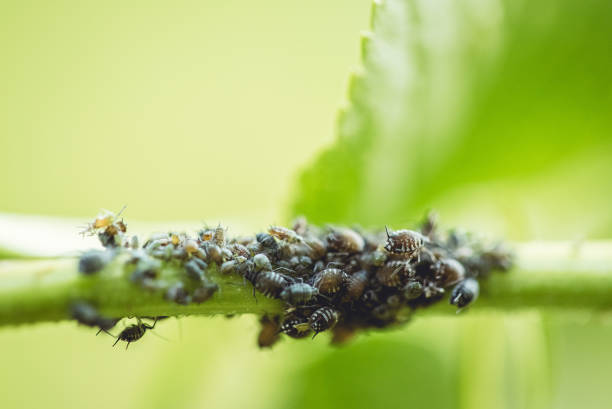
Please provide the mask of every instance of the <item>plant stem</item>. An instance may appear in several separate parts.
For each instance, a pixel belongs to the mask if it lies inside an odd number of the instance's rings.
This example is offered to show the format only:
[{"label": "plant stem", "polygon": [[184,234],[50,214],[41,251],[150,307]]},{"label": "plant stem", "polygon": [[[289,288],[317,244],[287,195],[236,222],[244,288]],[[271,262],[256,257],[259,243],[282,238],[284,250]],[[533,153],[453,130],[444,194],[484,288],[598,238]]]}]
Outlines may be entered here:
[{"label": "plant stem", "polygon": [[[219,274],[213,265],[207,273],[221,288],[211,299],[201,304],[180,305],[163,299],[163,295],[144,290],[127,279],[122,259],[116,260],[95,276],[83,276],[77,272],[77,259],[65,259],[2,261],[0,265],[0,325],[9,325],[70,319],[70,305],[76,301],[87,301],[96,306],[102,314],[110,317],[137,316],[164,316],[264,313],[276,313],[281,311],[282,303],[260,296],[254,299],[251,285],[238,276]],[[533,243],[517,244],[517,266],[509,273],[494,273],[483,283],[481,295],[474,305],[475,310],[487,308],[502,310],[512,310],[528,308],[603,311],[612,311],[612,242],[564,243]],[[428,309],[435,313],[452,313],[456,310],[443,301]],[[166,269],[176,269],[169,264]]]}]

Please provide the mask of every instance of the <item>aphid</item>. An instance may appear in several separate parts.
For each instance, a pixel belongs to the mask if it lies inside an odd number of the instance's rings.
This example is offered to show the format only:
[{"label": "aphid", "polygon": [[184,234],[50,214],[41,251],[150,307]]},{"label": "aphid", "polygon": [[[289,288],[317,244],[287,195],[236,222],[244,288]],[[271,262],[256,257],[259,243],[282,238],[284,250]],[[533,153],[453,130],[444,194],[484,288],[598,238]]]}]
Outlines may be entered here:
[{"label": "aphid", "polygon": [[328,268],[316,274],[313,278],[313,286],[318,289],[319,292],[323,294],[330,295],[334,294],[341,290],[348,280],[348,276],[343,270],[335,268]]},{"label": "aphid", "polygon": [[406,280],[414,275],[414,270],[408,261],[400,260],[396,260],[388,262],[377,270],[376,277],[381,284],[388,287],[393,287],[400,288],[406,281]]},{"label": "aphid", "polygon": [[305,304],[314,298],[318,294],[318,290],[310,285],[305,283],[295,283],[289,285],[282,290],[280,294],[280,298],[286,302],[290,304]]},{"label": "aphid", "polygon": [[128,348],[130,343],[137,341],[143,337],[147,330],[154,329],[158,319],[155,318],[153,325],[146,324],[139,318],[137,318],[137,323],[125,328],[116,338],[116,342],[112,345],[115,346],[119,341],[123,341],[127,342],[126,349]]},{"label": "aphid", "polygon": [[366,291],[362,294],[361,300],[367,305],[371,305],[378,302],[378,297],[377,292],[371,289]]},{"label": "aphid", "polygon": [[112,257],[112,253],[105,251],[94,250],[90,250],[82,254],[79,260],[78,269],[79,272],[85,275],[91,275],[96,273],[102,270],[109,262]]},{"label": "aphid", "polygon": [[198,232],[198,235],[201,241],[209,241],[213,239],[214,231],[214,229],[203,229]]},{"label": "aphid", "polygon": [[269,234],[281,240],[285,241],[289,243],[296,243],[305,244],[303,237],[298,234],[294,231],[280,226],[270,226],[268,230]]},{"label": "aphid", "polygon": [[436,279],[440,286],[447,287],[455,284],[465,278],[465,269],[463,265],[455,259],[450,258],[442,259],[435,263],[434,268],[435,273],[436,271]]},{"label": "aphid", "polygon": [[207,254],[199,247],[196,241],[191,239],[186,239],[184,243],[183,247],[186,252],[188,256],[195,256],[202,259],[206,259],[207,258]]},{"label": "aphid", "polygon": [[327,236],[326,238],[329,248],[336,252],[357,253],[362,252],[365,246],[365,242],[362,236],[353,230],[346,228],[334,228]]},{"label": "aphid", "polygon": [[176,233],[169,233],[170,242],[175,246],[178,246],[181,242],[181,237]]},{"label": "aphid", "polygon": [[131,236],[129,241],[128,246],[129,247],[135,250],[138,249],[139,249],[139,239],[137,235],[133,235],[135,236]]},{"label": "aphid", "polygon": [[476,300],[479,294],[479,282],[472,278],[467,278],[456,285],[453,289],[451,293],[450,300],[450,304],[458,307],[459,308],[463,308],[467,306]]},{"label": "aphid", "polygon": [[358,300],[363,294],[368,283],[368,275],[367,271],[362,270],[354,274],[348,278],[346,288],[346,299],[351,300]]},{"label": "aphid", "polygon": [[119,319],[109,318],[101,316],[95,307],[86,302],[77,302],[71,305],[71,315],[73,319],[77,320],[80,324],[92,327],[99,327],[101,331],[106,331],[115,326]]},{"label": "aphid", "polygon": [[410,281],[402,288],[405,300],[413,300],[419,298],[423,294],[424,290],[423,286],[421,282],[414,280],[416,281]]},{"label": "aphid", "polygon": [[266,253],[273,256],[276,256],[279,250],[279,246],[277,242],[273,236],[265,233],[260,233],[256,235],[256,239]]},{"label": "aphid", "polygon": [[80,233],[83,235],[87,234],[92,236],[97,231],[101,229],[105,228],[113,224],[120,217],[121,213],[125,210],[126,206],[122,206],[124,207],[116,214],[113,212],[107,210],[103,210],[92,222],[88,223],[85,229]]},{"label": "aphid", "polygon": [[279,335],[280,329],[278,321],[278,317],[271,318],[266,315],[260,320],[261,325],[261,329],[258,338],[258,346],[261,348],[267,348],[271,347],[280,339]]},{"label": "aphid", "polygon": [[390,233],[388,229],[385,227],[387,238],[386,243],[384,248],[390,253],[401,255],[405,258],[410,259],[416,256],[418,258],[422,247],[427,239],[426,237],[419,233],[411,230],[398,230]]},{"label": "aphid", "polygon": [[392,295],[391,295],[387,298],[386,303],[390,308],[395,309],[399,308],[401,305],[401,298],[399,295],[395,294],[394,294]]},{"label": "aphid", "polygon": [[255,288],[265,296],[272,298],[278,298],[281,292],[284,288],[289,282],[286,276],[272,271],[264,271],[257,275],[255,284]]},{"label": "aphid", "polygon": [[264,254],[258,254],[253,257],[253,261],[257,270],[264,270],[268,271],[272,270],[272,266],[270,261],[268,257]]},{"label": "aphid", "polygon": [[340,313],[336,310],[328,306],[317,309],[315,312],[313,312],[309,318],[309,324],[313,331],[315,331],[313,338],[320,332],[333,328],[339,320]]},{"label": "aphid", "polygon": [[390,322],[394,321],[397,313],[397,310],[385,304],[381,304],[373,308],[371,312],[372,316],[381,321]]},{"label": "aphid", "polygon": [[336,325],[333,329],[332,335],[331,344],[336,345],[341,345],[345,344],[353,338],[357,334],[356,328],[351,327],[343,325]]},{"label": "aphid", "polygon": [[214,244],[208,243],[206,246],[206,250],[207,260],[215,263],[219,265],[222,264],[223,260],[223,254],[220,247]]},{"label": "aphid", "polygon": [[378,267],[383,266],[387,259],[387,255],[385,252],[378,250],[373,251],[362,255],[361,259],[363,263],[371,266]]},{"label": "aphid", "polygon": [[303,216],[299,216],[294,220],[293,225],[293,230],[298,234],[302,236],[306,234],[308,228],[308,224],[306,218]]},{"label": "aphid", "polygon": [[319,260],[326,256],[327,251],[327,247],[323,241],[315,237],[306,237],[304,240],[306,245],[308,248],[308,256],[313,260]]},{"label": "aphid", "polygon": [[249,258],[251,255],[250,251],[244,245],[237,243],[232,243],[232,244],[228,246],[228,248],[232,253],[234,257],[240,257]]},{"label": "aphid", "polygon": [[223,274],[230,274],[236,271],[238,265],[238,261],[234,260],[223,262],[219,269],[219,271]]},{"label": "aphid", "polygon": [[280,327],[280,332],[281,332],[293,338],[301,338],[305,337],[309,334],[311,330],[307,318],[302,318],[295,316],[290,316],[285,318]]},{"label": "aphid", "polygon": [[421,233],[431,239],[433,239],[435,236],[438,224],[438,213],[432,210],[428,212],[421,226]]},{"label": "aphid", "polygon": [[225,244],[225,232],[224,228],[220,225],[219,225],[215,228],[212,239],[215,244],[220,247],[223,247]]},{"label": "aphid", "polygon": [[178,282],[168,288],[165,294],[165,298],[169,301],[172,301],[182,305],[188,305],[191,301],[191,296],[189,295],[182,282]]},{"label": "aphid", "polygon": [[188,261],[184,264],[185,271],[187,272],[187,276],[191,279],[195,281],[200,282],[204,280],[204,272],[200,266],[199,264],[192,260]]},{"label": "aphid", "polygon": [[218,291],[219,287],[216,283],[204,282],[193,291],[192,297],[192,301],[197,304],[200,304],[206,301],[212,297],[216,291]]}]

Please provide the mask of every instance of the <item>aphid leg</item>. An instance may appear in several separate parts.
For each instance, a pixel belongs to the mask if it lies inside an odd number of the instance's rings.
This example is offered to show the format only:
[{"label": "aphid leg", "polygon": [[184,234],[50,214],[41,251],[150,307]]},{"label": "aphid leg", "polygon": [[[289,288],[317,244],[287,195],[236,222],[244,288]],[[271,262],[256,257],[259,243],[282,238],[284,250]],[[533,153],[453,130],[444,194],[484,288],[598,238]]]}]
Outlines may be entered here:
[{"label": "aphid leg", "polygon": [[118,337],[116,337],[116,340],[114,344],[113,343],[113,347],[119,342],[120,338]]}]

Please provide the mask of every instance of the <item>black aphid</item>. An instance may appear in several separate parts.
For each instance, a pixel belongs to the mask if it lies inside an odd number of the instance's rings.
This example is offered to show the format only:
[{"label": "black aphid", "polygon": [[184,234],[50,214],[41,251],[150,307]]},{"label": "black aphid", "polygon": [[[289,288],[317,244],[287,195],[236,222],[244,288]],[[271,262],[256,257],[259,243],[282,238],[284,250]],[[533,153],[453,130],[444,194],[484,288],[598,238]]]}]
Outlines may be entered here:
[{"label": "black aphid", "polygon": [[450,304],[457,306],[459,308],[463,308],[467,306],[476,300],[479,294],[479,282],[472,278],[467,278],[459,283],[454,287],[450,297]]},{"label": "black aphid", "polygon": [[140,318],[137,318],[137,324],[133,324],[127,327],[116,337],[116,342],[112,345],[114,346],[120,341],[127,342],[126,349],[128,348],[130,343],[137,341],[143,337],[147,330],[154,329],[158,319],[156,317],[152,325],[147,324],[143,322]]}]

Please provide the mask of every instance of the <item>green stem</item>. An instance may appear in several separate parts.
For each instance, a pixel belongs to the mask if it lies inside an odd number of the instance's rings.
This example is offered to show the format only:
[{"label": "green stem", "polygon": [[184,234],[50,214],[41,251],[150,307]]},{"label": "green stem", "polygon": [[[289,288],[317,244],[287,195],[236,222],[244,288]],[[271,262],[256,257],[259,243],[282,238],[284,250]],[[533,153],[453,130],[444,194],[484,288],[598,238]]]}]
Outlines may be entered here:
[{"label": "green stem", "polygon": [[[283,305],[278,301],[259,296],[254,300],[251,285],[236,276],[219,274],[213,266],[208,273],[221,289],[211,299],[201,304],[180,305],[164,300],[163,294],[148,292],[127,280],[123,260],[117,260],[106,267],[104,271],[91,277],[77,274],[77,259],[54,259],[46,260],[0,261],[0,325],[20,324],[68,319],[71,304],[76,301],[87,301],[98,307],[101,313],[111,317],[130,316],[163,316],[233,314],[280,312]],[[495,273],[483,283],[481,297],[475,302],[475,309],[491,308],[501,310],[509,310],[529,308],[599,311],[612,311],[612,242],[590,242],[586,243],[528,243],[517,245],[517,267],[508,273]],[[455,311],[445,302],[440,302],[430,311],[450,313]],[[177,268],[166,265],[165,269]]]}]

